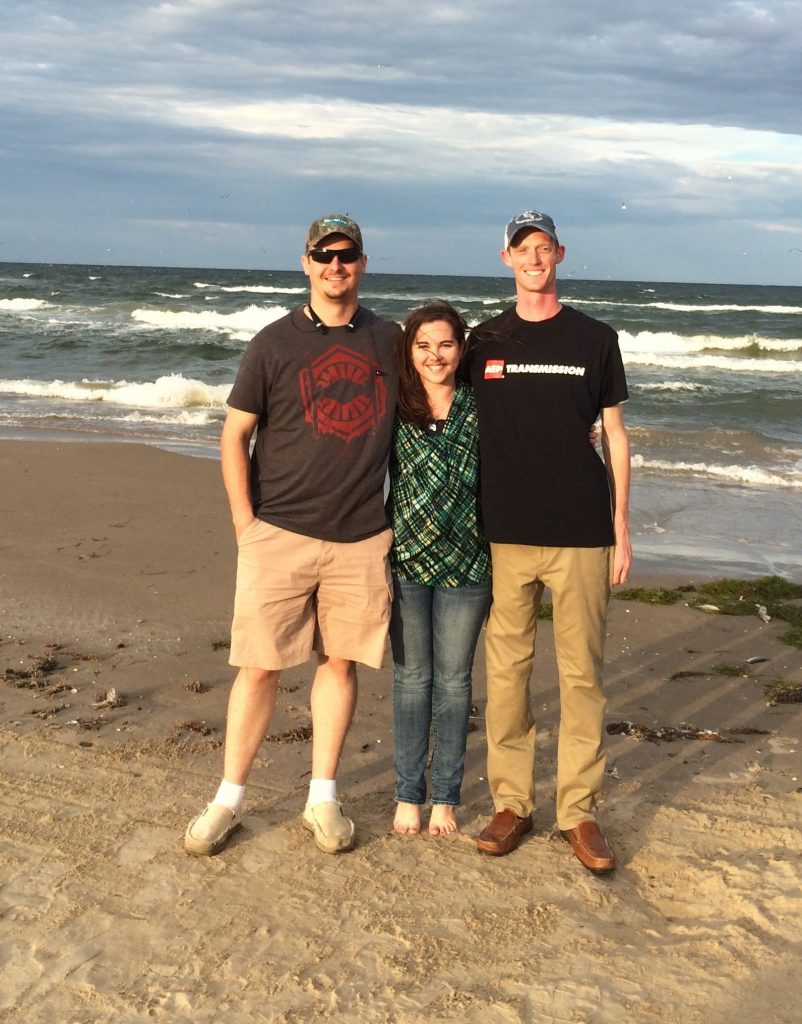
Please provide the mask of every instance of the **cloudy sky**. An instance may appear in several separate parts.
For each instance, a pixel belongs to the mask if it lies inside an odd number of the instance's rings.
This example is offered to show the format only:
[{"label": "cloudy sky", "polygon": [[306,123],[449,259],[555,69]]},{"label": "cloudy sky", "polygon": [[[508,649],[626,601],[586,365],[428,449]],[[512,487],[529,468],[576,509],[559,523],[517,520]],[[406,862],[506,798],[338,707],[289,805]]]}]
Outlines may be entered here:
[{"label": "cloudy sky", "polygon": [[85,0],[6,0],[0,25],[0,205],[0,260],[295,269],[307,222],[330,209],[350,212],[363,226],[372,271],[503,275],[498,256],[505,220],[529,206],[551,213],[567,249],[564,273],[591,278],[802,285],[802,0],[613,0],[555,0],[541,5],[527,0],[328,0],[179,0],[163,3]]}]

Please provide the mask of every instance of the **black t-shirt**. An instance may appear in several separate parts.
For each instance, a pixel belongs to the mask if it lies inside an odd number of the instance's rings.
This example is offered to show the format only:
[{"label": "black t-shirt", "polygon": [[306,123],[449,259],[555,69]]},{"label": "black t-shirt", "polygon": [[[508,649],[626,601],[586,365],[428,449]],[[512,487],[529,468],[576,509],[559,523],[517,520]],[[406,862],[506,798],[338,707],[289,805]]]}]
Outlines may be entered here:
[{"label": "black t-shirt", "polygon": [[542,322],[523,321],[512,308],[475,329],[466,365],[475,393],[479,423],[483,516],[486,535],[491,542],[564,547],[602,547],[614,543],[609,485],[604,463],[588,441],[589,431],[602,408],[615,406],[628,398],[625,374],[614,329],[566,305],[554,317]]},{"label": "black t-shirt", "polygon": [[253,338],[245,352],[228,403],[231,407],[260,416],[251,461],[251,496],[256,517],[293,532],[329,541],[346,542],[362,540],[388,527],[382,492],[391,444],[397,389],[396,348],[401,328],[360,307],[354,331],[334,326],[322,335],[300,308],[264,328]]}]

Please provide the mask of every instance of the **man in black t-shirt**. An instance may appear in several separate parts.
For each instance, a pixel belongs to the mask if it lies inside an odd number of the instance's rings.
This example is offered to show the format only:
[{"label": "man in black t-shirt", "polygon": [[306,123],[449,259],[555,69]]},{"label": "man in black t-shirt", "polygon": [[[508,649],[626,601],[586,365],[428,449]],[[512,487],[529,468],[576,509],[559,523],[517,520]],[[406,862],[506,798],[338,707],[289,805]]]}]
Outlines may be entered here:
[{"label": "man in black t-shirt", "polygon": [[[610,584],[625,583],[631,562],[628,521],[629,451],[621,404],[629,397],[616,334],[609,326],[560,303],[557,293],[557,268],[565,254],[550,216],[528,209],[507,224],[502,261],[514,272],[517,305],[475,329],[467,364],[478,407],[483,519],[492,554],[493,600],[486,634],[488,773],[496,814],[477,839],[478,850],[495,856],[511,852],[533,825],[535,730],[530,704],[529,680],[534,660],[537,615],[544,586],[552,593],[555,648],[559,667],[561,711],[557,771],[557,825],[581,862],[595,873],[614,869],[614,856],[594,817],[604,774],[602,662]],[[586,439],[597,417],[601,417],[603,463]]]},{"label": "man in black t-shirt", "polygon": [[354,826],[337,799],[335,776],[357,698],[356,661],[380,668],[388,629],[391,586],[387,557],[392,537],[384,510],[383,489],[391,442],[397,387],[395,360],[400,328],[358,305],[358,288],[367,261],[358,225],[348,215],[328,214],[310,225],[301,262],[310,285],[310,301],[257,333],[246,350],[231,394],[221,440],[222,471],[238,545],[238,567],[230,662],[240,668],[229,698],[223,780],[213,800],[186,830],[185,849],[196,856],[217,853],[240,824],[246,779],[272,719],[280,671],[306,661],[314,650],[318,663],[311,694],[313,730],[311,783],[302,821],[322,851],[335,854],[353,848]]}]

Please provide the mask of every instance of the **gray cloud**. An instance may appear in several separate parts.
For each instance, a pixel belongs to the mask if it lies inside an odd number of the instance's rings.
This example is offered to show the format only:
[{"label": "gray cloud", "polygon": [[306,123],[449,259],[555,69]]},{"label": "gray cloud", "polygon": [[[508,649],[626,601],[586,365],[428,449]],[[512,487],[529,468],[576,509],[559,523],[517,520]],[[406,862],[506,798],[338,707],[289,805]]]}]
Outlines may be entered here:
[{"label": "gray cloud", "polygon": [[368,4],[339,0],[323,10],[317,2],[192,2],[144,5],[123,0],[107,6],[80,0],[11,4],[4,21],[4,52],[12,55],[3,77],[20,85],[19,100],[56,81],[67,93],[110,84],[134,86],[157,83],[216,97],[246,94],[274,98],[316,96],[386,103],[444,105],[468,108],[734,125],[797,133],[802,64],[802,4],[797,0],[775,0],[770,4],[710,0],[706,5],[680,0],[670,5],[649,0],[602,6],[595,0],[535,8],[526,0],[491,5],[482,0],[468,0],[460,4],[414,3],[402,8],[383,0]]},{"label": "gray cloud", "polygon": [[[289,4],[251,0],[199,0],[145,5],[125,0],[103,6],[84,0],[31,0],[7,4],[0,35],[5,60],[0,72],[3,164],[0,203],[7,235],[0,257],[84,259],[112,247],[128,262],[278,263],[280,250],[319,209],[347,207],[374,227],[380,260],[394,270],[448,270],[455,238],[464,271],[494,272],[499,220],[534,201],[555,212],[579,243],[620,255],[654,240],[649,259],[602,257],[599,273],[636,274],[639,266],[666,277],[740,274],[742,280],[799,279],[799,269],[776,254],[778,233],[788,232],[789,249],[802,241],[798,97],[802,92],[802,3],[796,0],[767,3],[622,1],[612,6],[586,0],[540,9],[523,0],[492,6],[481,0],[407,4],[335,0],[325,9],[309,0]],[[737,232],[758,233],[763,260],[744,269],[713,244],[714,235],[738,252]],[[692,239],[693,259],[666,238]]]}]

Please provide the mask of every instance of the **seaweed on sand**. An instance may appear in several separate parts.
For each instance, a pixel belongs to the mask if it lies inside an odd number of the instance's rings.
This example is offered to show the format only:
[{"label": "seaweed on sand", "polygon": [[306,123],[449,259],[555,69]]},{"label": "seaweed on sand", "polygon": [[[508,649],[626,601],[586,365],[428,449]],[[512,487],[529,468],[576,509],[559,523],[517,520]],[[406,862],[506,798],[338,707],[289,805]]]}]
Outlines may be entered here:
[{"label": "seaweed on sand", "polygon": [[769,705],[774,706],[785,703],[802,703],[802,685],[794,684],[784,680],[777,679],[765,685],[764,690]]},{"label": "seaweed on sand", "polygon": [[629,600],[652,604],[665,605],[674,604],[683,596],[683,592],[678,589],[670,589],[659,587],[635,587],[614,592],[614,597],[618,600]]},{"label": "seaweed on sand", "polygon": [[802,608],[796,605],[784,604],[775,609],[775,617],[784,620],[790,624],[791,628],[779,637],[780,640],[792,646],[802,648]]},{"label": "seaweed on sand", "polygon": [[679,739],[692,739],[712,741],[722,743],[742,742],[733,737],[740,735],[768,735],[769,731],[751,727],[733,728],[718,730],[700,728],[684,722],[677,726],[661,726],[654,728],[638,723],[624,721],[609,723],[606,728],[607,733],[613,735],[629,735],[641,740],[653,742],[672,742]]},{"label": "seaweed on sand", "polygon": [[669,676],[669,680],[673,680],[685,678],[713,676],[736,677],[741,676],[745,677],[748,676],[747,668],[746,664],[718,664],[706,670],[681,670],[673,673]]},{"label": "seaweed on sand", "polygon": [[748,600],[764,603],[785,599],[802,598],[802,586],[777,576],[769,576],[747,580],[734,578],[725,578],[702,584],[698,589],[698,593],[713,599],[741,601]]},{"label": "seaweed on sand", "polygon": [[754,615],[757,606],[764,605],[772,617],[782,617],[780,610],[787,607],[780,602],[802,597],[802,586],[775,576],[770,576],[749,580],[725,578],[708,582],[698,587],[697,596],[688,603],[692,607],[716,610],[722,614],[735,615]]},{"label": "seaweed on sand", "polygon": [[703,584],[697,589],[697,596],[688,602],[690,607],[706,611],[729,615],[758,615],[767,623],[774,618],[790,623],[791,628],[778,638],[791,646],[802,647],[802,607],[788,602],[802,598],[802,586],[773,575],[750,580],[726,578]]},{"label": "seaweed on sand", "polygon": [[268,735],[266,738],[267,742],[282,743],[296,743],[309,741],[312,737],[312,725],[310,721],[304,724],[290,728],[279,734],[273,735]]},{"label": "seaweed on sand", "polygon": [[7,668],[0,677],[2,681],[18,688],[43,689],[46,685],[46,677],[57,671],[61,667],[53,652],[59,649],[59,645],[54,644],[48,646],[45,653],[40,656],[31,658],[32,663],[30,668],[21,669]]}]

